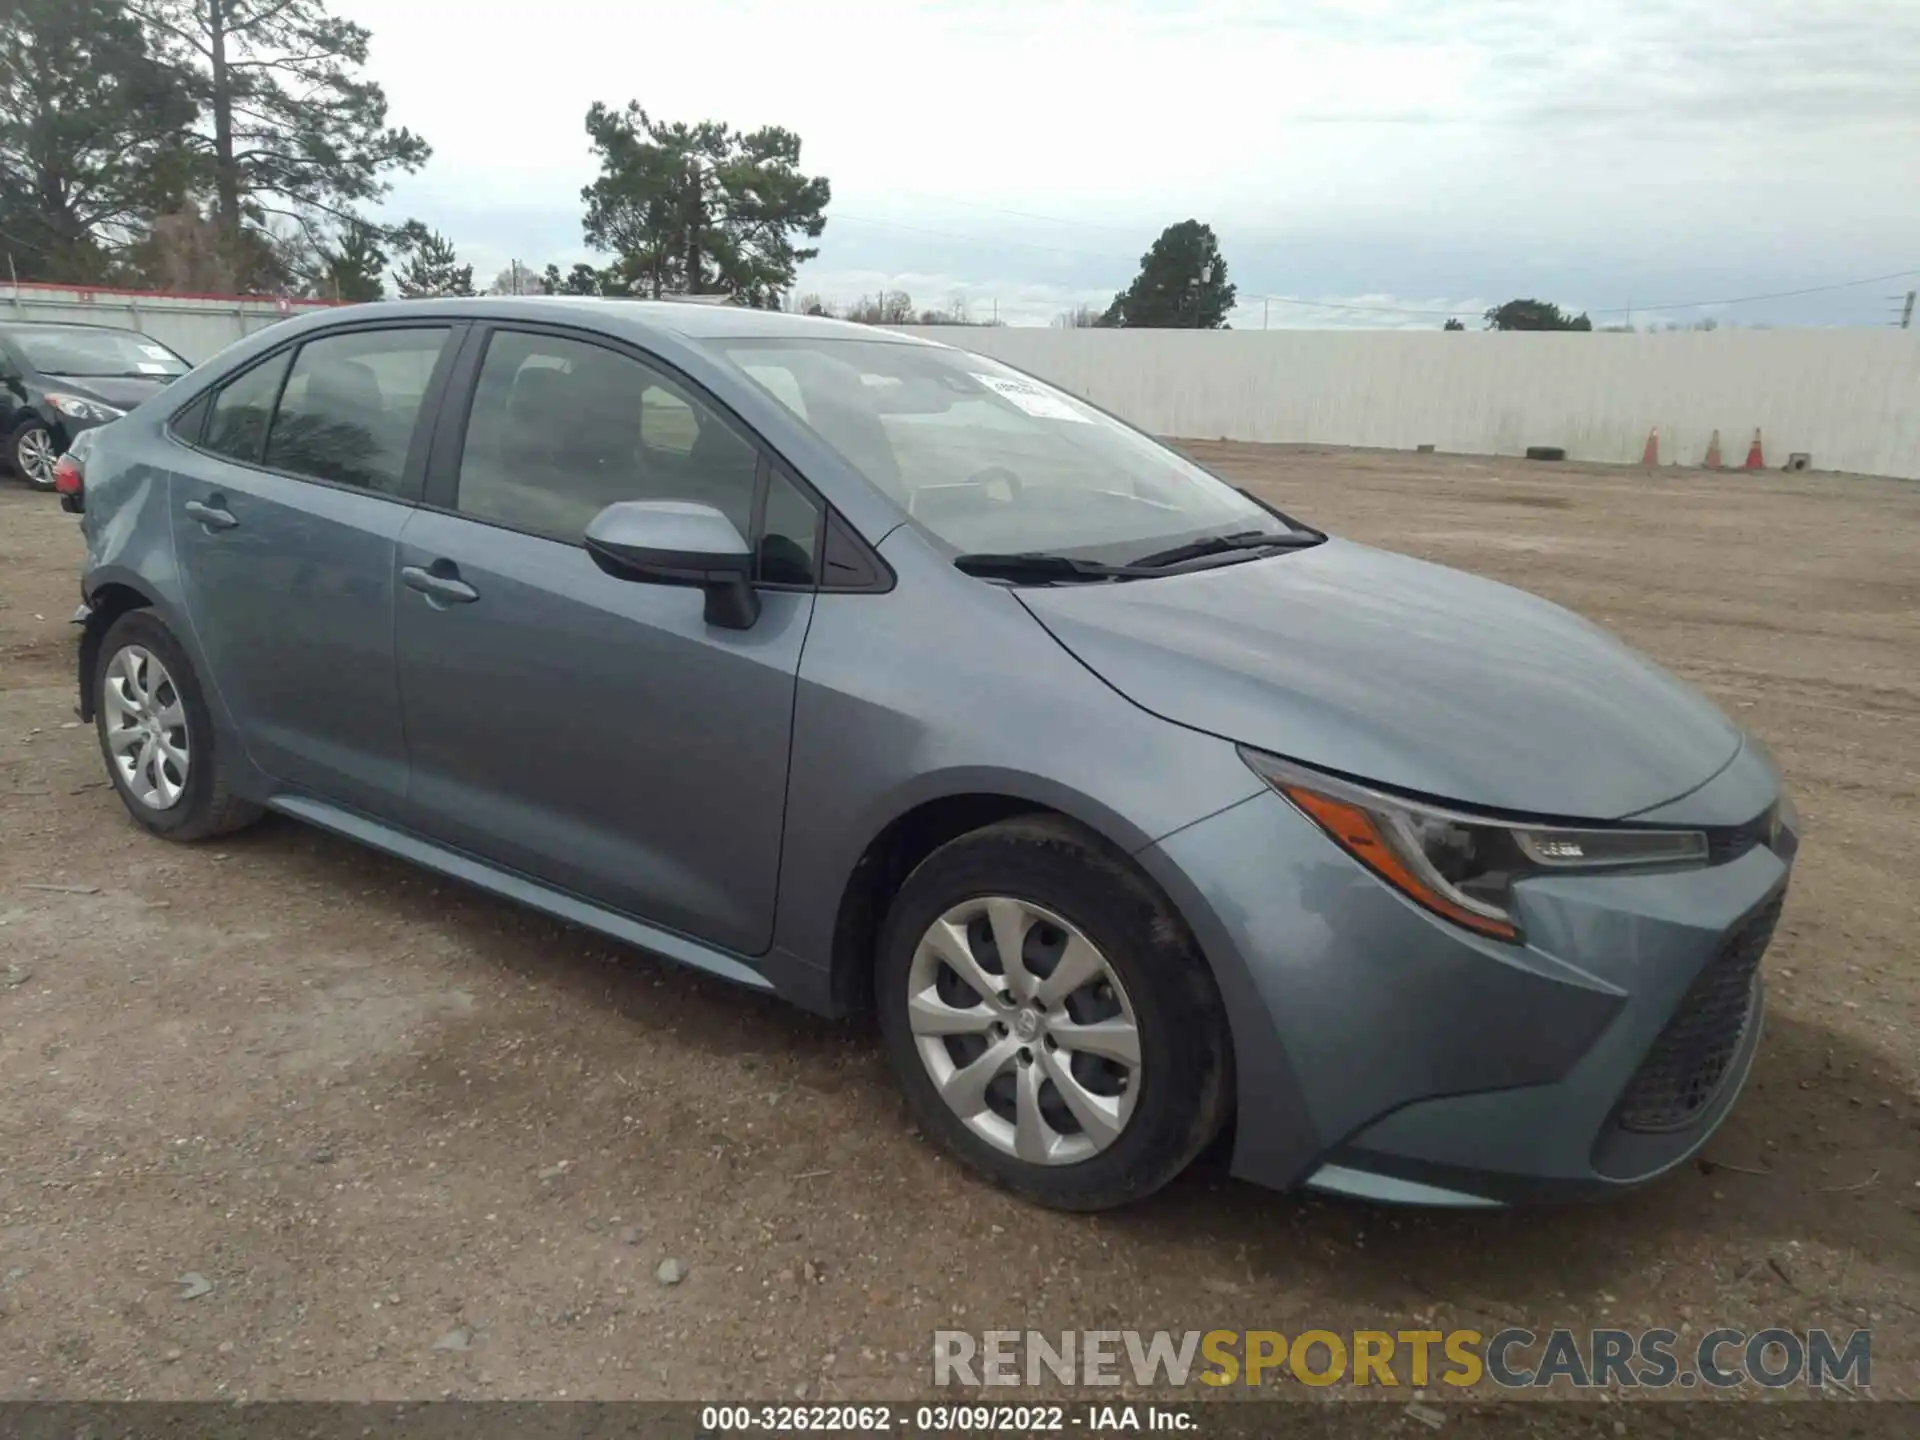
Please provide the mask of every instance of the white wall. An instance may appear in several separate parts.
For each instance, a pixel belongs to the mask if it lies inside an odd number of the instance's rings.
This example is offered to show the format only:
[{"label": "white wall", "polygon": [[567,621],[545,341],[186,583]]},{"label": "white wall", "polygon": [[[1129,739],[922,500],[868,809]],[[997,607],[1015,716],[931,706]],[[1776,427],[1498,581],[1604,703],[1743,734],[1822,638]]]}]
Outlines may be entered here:
[{"label": "white wall", "polygon": [[1530,445],[1561,445],[1574,459],[1638,463],[1651,427],[1659,426],[1661,462],[1698,465],[1718,428],[1726,464],[1741,465],[1756,427],[1762,430],[1766,463],[1778,468],[1793,451],[1808,452],[1816,469],[1920,478],[1920,331],[1852,329],[1732,330],[1652,334],[1431,332],[1062,330],[1058,329],[911,327],[911,332],[988,354],[1068,389],[1153,433],[1181,437],[1411,449],[1430,443],[1443,452],[1516,455]]},{"label": "white wall", "polygon": [[141,331],[197,365],[233,342],[292,314],[323,307],[325,302],[293,302],[284,310],[272,299],[181,296],[23,284],[16,286],[0,284],[0,320],[11,319],[93,323]]},{"label": "white wall", "polygon": [[[1732,330],[1639,335],[1452,332],[1066,330],[1010,327],[908,327],[911,332],[989,354],[1089,399],[1153,433],[1182,437],[1407,449],[1430,443],[1442,452],[1514,455],[1531,445],[1562,445],[1574,459],[1635,463],[1657,424],[1662,462],[1699,465],[1717,428],[1727,464],[1740,465],[1756,427],[1762,430],[1767,464],[1781,466],[1792,451],[1808,452],[1816,469],[1920,478],[1920,331],[1854,329]],[[142,330],[197,364],[244,335],[323,303],[175,296],[30,285],[0,286],[0,318],[88,321]]]}]

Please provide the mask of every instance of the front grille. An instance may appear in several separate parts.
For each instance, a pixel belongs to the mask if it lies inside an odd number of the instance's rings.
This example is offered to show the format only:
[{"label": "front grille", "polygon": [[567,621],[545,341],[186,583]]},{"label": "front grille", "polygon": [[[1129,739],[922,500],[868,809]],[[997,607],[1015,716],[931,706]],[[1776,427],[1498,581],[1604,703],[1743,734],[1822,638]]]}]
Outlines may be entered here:
[{"label": "front grille", "polygon": [[1755,983],[1761,958],[1771,939],[1780,914],[1783,896],[1777,895],[1731,934],[1697,977],[1630,1084],[1615,1118],[1622,1129],[1645,1133],[1664,1133],[1687,1128],[1718,1095],[1752,1012]]}]

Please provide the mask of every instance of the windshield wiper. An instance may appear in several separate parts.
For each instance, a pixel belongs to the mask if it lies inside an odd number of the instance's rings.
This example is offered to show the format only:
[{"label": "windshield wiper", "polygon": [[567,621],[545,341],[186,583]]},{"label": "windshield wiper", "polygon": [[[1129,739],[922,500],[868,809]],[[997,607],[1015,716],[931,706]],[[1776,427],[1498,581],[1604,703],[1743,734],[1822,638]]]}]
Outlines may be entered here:
[{"label": "windshield wiper", "polygon": [[1130,566],[1114,565],[1062,555],[1039,552],[1009,554],[989,553],[962,554],[954,559],[953,565],[964,573],[982,578],[1001,579],[1022,583],[1074,582],[1139,578],[1153,572]]},{"label": "windshield wiper", "polygon": [[1140,557],[1121,565],[1044,552],[961,554],[952,562],[961,572],[983,578],[1005,579],[1017,583],[1057,583],[1138,579],[1159,575],[1183,563],[1231,553],[1306,548],[1324,542],[1326,535],[1303,528],[1285,532],[1251,530],[1198,540]]},{"label": "windshield wiper", "polygon": [[1323,542],[1327,538],[1321,533],[1308,530],[1280,532],[1251,530],[1208,537],[1136,558],[1128,563],[1127,568],[1153,570],[1169,567],[1188,561],[1238,551],[1306,548]]}]

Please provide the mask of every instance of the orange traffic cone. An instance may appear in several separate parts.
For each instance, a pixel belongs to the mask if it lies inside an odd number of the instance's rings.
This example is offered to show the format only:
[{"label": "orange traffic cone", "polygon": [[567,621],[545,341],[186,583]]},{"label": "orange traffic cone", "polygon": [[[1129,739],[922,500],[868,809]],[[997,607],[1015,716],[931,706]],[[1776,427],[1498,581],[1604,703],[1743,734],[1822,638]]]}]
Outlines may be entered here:
[{"label": "orange traffic cone", "polygon": [[1710,470],[1720,470],[1722,466],[1722,449],[1720,433],[1716,428],[1712,433],[1704,462],[1704,467]]},{"label": "orange traffic cone", "polygon": [[1750,470],[1759,470],[1765,467],[1760,429],[1756,428],[1755,435],[1750,447],[1745,463],[1745,469]]},{"label": "orange traffic cone", "polygon": [[1659,456],[1658,427],[1654,426],[1650,431],[1643,453],[1642,465],[1648,467],[1656,467],[1659,463]]}]

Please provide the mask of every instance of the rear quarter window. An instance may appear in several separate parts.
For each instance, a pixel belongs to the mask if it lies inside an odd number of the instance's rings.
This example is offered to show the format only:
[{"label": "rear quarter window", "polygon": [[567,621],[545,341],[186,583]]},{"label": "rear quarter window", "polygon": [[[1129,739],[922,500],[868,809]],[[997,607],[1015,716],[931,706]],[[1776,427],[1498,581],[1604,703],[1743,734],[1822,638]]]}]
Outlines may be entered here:
[{"label": "rear quarter window", "polygon": [[201,441],[213,397],[209,391],[175,413],[168,423],[168,430],[176,438],[190,445],[198,446]]},{"label": "rear quarter window", "polygon": [[214,396],[200,443],[203,449],[227,458],[248,463],[259,462],[273,408],[292,354],[286,351],[259,364],[228,381]]}]

